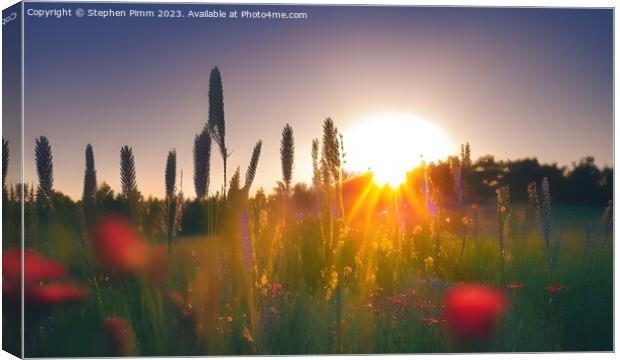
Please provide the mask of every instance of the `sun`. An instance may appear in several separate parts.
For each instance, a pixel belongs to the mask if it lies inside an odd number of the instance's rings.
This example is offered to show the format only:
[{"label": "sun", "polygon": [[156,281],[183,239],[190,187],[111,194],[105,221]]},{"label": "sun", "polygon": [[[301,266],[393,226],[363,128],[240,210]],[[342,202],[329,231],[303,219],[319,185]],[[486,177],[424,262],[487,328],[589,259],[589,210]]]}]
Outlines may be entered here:
[{"label": "sun", "polygon": [[441,127],[432,122],[412,114],[404,113],[384,113],[365,116],[352,124],[355,124],[344,132],[344,143],[346,155],[346,161],[345,168],[350,171],[361,172],[370,170],[374,175],[374,181],[381,186],[388,185],[395,189],[405,182],[407,172],[419,165],[423,160],[428,162],[446,158],[453,152],[453,146]]}]

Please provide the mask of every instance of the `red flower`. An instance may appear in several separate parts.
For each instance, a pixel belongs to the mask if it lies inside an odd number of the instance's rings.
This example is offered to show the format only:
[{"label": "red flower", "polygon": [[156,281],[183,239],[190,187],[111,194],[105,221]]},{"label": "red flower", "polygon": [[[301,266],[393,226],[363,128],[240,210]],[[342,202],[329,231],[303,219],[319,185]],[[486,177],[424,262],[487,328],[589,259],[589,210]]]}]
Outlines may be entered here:
[{"label": "red flower", "polygon": [[34,285],[25,289],[25,299],[27,303],[36,306],[40,306],[65,305],[80,302],[86,299],[88,292],[75,284],[49,284],[51,285],[39,286]]},{"label": "red flower", "polygon": [[[24,249],[24,302],[30,305],[40,307],[48,307],[56,305],[66,305],[84,300],[87,296],[87,290],[78,286],[77,284],[45,283],[50,280],[62,281],[67,274],[65,267],[61,264],[53,260],[42,257],[30,249]],[[21,249],[11,249],[4,252],[3,257],[3,295],[12,301],[19,302],[21,293]]]},{"label": "red flower", "polygon": [[95,245],[96,254],[103,265],[124,272],[140,272],[144,270],[148,267],[149,259],[149,245],[140,238],[131,224],[125,220],[118,218],[107,218],[99,223],[96,228]]},{"label": "red flower", "polygon": [[276,282],[271,285],[271,289],[272,295],[279,295],[281,292],[283,287],[281,283]]},{"label": "red flower", "polygon": [[508,289],[518,289],[523,288],[526,286],[522,283],[518,282],[518,283],[507,284],[506,287]]},{"label": "red flower", "polygon": [[[32,249],[24,249],[24,282],[28,283],[46,280],[60,279],[66,276],[66,270],[64,266],[52,260],[47,259],[38,255]],[[21,279],[21,252],[19,248],[6,250],[3,255],[3,275],[5,280],[12,281],[19,283]]]},{"label": "red flower", "polygon": [[456,337],[469,340],[486,338],[492,333],[499,318],[505,308],[505,300],[502,292],[489,286],[474,284],[466,284],[453,287],[447,291],[445,298],[444,316],[447,322],[449,329]]},{"label": "red flower", "polygon": [[436,306],[429,301],[425,302],[420,302],[416,303],[416,306],[417,308],[422,310],[427,309],[434,309],[435,307]]},{"label": "red flower", "polygon": [[108,336],[108,344],[111,355],[116,356],[129,356],[133,355],[135,348],[135,336],[131,327],[125,319],[118,317],[110,317],[104,321],[104,328]]},{"label": "red flower", "polygon": [[396,298],[388,298],[388,301],[392,306],[397,307],[406,307],[407,305],[407,303],[403,300]]},{"label": "red flower", "polygon": [[431,326],[440,324],[443,321],[438,319],[430,317],[426,317],[422,318],[422,321],[426,322],[427,325]]},{"label": "red flower", "polygon": [[553,294],[561,292],[568,290],[568,288],[563,286],[550,286],[545,288],[551,294]]}]

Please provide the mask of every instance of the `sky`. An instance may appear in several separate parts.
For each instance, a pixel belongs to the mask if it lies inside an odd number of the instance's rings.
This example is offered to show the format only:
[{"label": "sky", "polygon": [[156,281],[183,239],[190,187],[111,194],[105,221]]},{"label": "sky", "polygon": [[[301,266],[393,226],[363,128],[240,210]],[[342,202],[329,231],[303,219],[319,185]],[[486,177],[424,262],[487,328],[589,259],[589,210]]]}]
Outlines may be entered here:
[{"label": "sky", "polygon": [[[36,182],[34,167],[34,139],[45,134],[53,145],[55,188],[76,199],[81,197],[85,146],[89,143],[94,146],[97,177],[119,191],[119,150],[124,144],[134,148],[138,187],[144,195],[163,196],[165,160],[169,150],[176,149],[184,194],[193,196],[192,141],[207,121],[209,72],[215,65],[220,69],[223,81],[230,174],[240,165],[243,176],[256,140],[264,141],[254,188],[272,189],[281,177],[279,150],[281,131],[287,122],[294,128],[296,155],[293,182],[311,180],[311,140],[320,137],[323,119],[332,117],[345,139],[358,122],[370,114],[393,112],[412,114],[442,128],[455,153],[461,143],[470,142],[474,159],[489,153],[502,160],[536,156],[540,161],[568,165],[590,154],[599,165],[613,165],[613,95],[612,10],[547,9],[302,6],[156,5],[150,8],[190,10],[221,9],[228,11],[245,9],[306,12],[309,18],[296,20],[95,18],[89,17],[40,18],[25,16],[24,103],[25,181]],[[213,147],[210,193],[222,186],[222,160]],[[84,9],[135,9],[149,6],[125,4],[88,4]],[[26,9],[80,8],[79,4],[26,3]]]}]

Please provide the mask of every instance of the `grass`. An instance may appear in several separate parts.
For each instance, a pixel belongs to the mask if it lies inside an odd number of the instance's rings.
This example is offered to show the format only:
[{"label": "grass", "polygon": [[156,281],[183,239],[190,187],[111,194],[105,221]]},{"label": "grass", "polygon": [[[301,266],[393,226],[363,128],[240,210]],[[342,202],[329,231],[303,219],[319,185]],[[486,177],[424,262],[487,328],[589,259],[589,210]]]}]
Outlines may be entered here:
[{"label": "grass", "polygon": [[[613,350],[613,243],[600,224],[595,227],[592,244],[586,243],[585,226],[589,223],[599,224],[602,209],[581,207],[554,207],[554,227],[562,232],[562,249],[556,272],[557,283],[551,283],[540,230],[515,215],[508,233],[505,273],[502,277],[496,229],[495,207],[491,205],[478,209],[477,235],[471,228],[461,260],[462,232],[458,221],[444,222],[433,238],[426,222],[420,221],[418,229],[397,227],[392,216],[377,217],[368,225],[336,223],[333,243],[330,247],[321,236],[322,221],[318,218],[288,219],[283,228],[278,207],[251,211],[249,228],[252,245],[252,269],[244,268],[237,234],[224,224],[215,234],[176,238],[168,256],[166,276],[160,282],[128,274],[116,274],[101,267],[76,226],[71,216],[57,217],[50,233],[54,236],[43,252],[67,265],[73,279],[89,289],[89,297],[81,304],[42,311],[26,308],[26,356],[103,356],[112,354],[102,323],[110,316],[122,317],[132,326],[136,340],[133,354],[142,355],[394,353],[422,353],[484,351],[503,352]],[[456,341],[447,333],[441,309],[446,288],[461,282],[487,283],[502,288],[507,284],[523,283],[523,288],[504,289],[510,305],[492,338],[475,344]],[[564,286],[567,290],[552,294],[545,289],[551,285]],[[434,241],[442,241],[438,258]],[[434,256],[432,267],[424,260]],[[521,207],[514,207],[513,213],[518,214]]]}]

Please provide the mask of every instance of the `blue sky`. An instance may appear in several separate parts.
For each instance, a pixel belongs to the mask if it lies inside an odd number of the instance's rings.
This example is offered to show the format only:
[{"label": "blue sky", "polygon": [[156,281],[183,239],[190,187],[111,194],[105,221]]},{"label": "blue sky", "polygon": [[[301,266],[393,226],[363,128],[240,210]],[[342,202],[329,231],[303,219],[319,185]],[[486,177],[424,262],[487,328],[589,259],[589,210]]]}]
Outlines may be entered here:
[{"label": "blue sky", "polygon": [[[128,145],[134,148],[139,187],[145,195],[163,195],[163,172],[167,151],[177,149],[185,194],[192,194],[192,141],[207,120],[209,71],[216,65],[222,71],[229,148],[234,151],[228,163],[232,173],[238,164],[244,172],[256,140],[263,139],[263,152],[255,184],[271,189],[280,177],[279,146],[281,128],[289,122],[295,131],[297,155],[293,181],[310,180],[310,145],[313,138],[320,137],[322,120],[331,115],[345,137],[358,120],[371,113],[396,111],[412,113],[442,127],[456,150],[459,144],[470,141],[474,157],[492,153],[498,158],[538,157],[540,161],[566,165],[592,154],[600,166],[613,163],[613,19],[612,10],[383,7],[203,5],[58,4],[26,3],[26,8],[117,8],[194,9],[250,9],[307,12],[309,19],[299,20],[75,18],[45,19],[26,17],[25,78],[25,181],[35,181],[33,141],[39,134],[48,136],[53,146],[56,188],[76,198],[81,194],[85,144],[93,144],[99,179],[119,190],[118,161],[120,146]],[[221,159],[215,154],[212,160],[212,190],[221,187]]]}]

